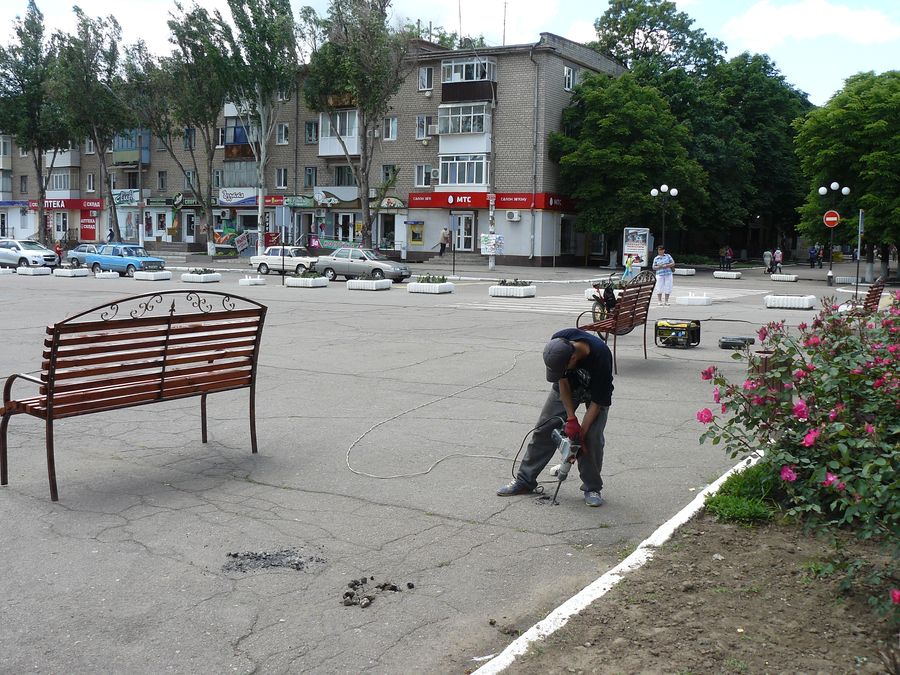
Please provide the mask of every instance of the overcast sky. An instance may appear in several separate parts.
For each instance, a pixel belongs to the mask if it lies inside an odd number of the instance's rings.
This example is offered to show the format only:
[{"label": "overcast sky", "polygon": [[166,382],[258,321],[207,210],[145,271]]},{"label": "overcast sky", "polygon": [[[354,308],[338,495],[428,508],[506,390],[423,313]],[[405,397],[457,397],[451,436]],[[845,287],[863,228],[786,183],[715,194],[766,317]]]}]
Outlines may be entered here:
[{"label": "overcast sky", "polygon": [[[847,77],[861,71],[883,72],[900,68],[900,0],[687,0],[677,0],[676,5],[696,20],[694,25],[727,44],[729,56],[746,51],[768,53],[791,84],[808,93],[813,103],[822,105],[840,88]],[[427,4],[417,0],[394,0],[395,21],[429,22],[463,34],[483,35],[489,44],[512,44],[535,42],[543,30],[582,42],[595,38],[593,23],[607,7],[605,0],[436,0]],[[77,4],[90,16],[114,14],[123,28],[123,37],[127,43],[142,38],[159,54],[168,51],[166,19],[175,4],[170,0],[131,0],[125,3],[109,0],[77,0]],[[72,0],[38,0],[38,5],[51,29],[73,30]],[[0,36],[11,36],[14,19],[25,12],[26,0],[3,0],[0,4]],[[329,0],[291,1],[296,9],[307,3],[324,13]],[[202,6],[228,8],[221,0],[199,0]]]}]

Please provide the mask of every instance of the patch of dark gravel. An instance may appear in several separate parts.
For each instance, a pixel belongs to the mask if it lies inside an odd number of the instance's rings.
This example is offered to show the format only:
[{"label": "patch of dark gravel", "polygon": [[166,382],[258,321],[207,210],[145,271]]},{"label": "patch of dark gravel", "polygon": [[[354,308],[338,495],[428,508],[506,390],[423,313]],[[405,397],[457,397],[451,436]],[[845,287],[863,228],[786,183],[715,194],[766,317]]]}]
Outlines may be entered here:
[{"label": "patch of dark gravel", "polygon": [[316,555],[306,555],[296,548],[287,548],[273,551],[239,552],[226,553],[229,559],[223,566],[223,570],[227,572],[247,572],[273,568],[285,568],[303,572],[312,565],[326,562],[324,558]]}]

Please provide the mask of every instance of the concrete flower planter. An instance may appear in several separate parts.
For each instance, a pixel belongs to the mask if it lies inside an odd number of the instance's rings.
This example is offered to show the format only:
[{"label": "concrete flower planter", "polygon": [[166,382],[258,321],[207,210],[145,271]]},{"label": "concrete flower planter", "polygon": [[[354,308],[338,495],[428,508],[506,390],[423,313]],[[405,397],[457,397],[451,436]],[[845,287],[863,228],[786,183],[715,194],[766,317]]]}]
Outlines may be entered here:
[{"label": "concrete flower planter", "polygon": [[244,276],[246,277],[239,279],[239,286],[246,286],[265,285],[266,283],[265,279],[261,276],[252,277],[248,276]]},{"label": "concrete flower planter", "polygon": [[288,277],[285,281],[286,287],[307,288],[320,288],[329,286],[329,280],[323,276],[321,277]]},{"label": "concrete flower planter", "polygon": [[813,309],[816,305],[816,296],[812,295],[767,295],[764,299],[766,308],[808,309]]},{"label": "concrete flower planter", "polygon": [[390,290],[393,284],[392,280],[388,279],[382,279],[378,280],[374,279],[369,280],[363,279],[351,279],[346,282],[346,286],[348,290],[367,290],[371,291],[384,290]]},{"label": "concrete flower planter", "polygon": [[0,267],[0,275],[11,275],[16,273],[15,269],[11,268]]},{"label": "concrete flower planter", "polygon": [[742,275],[742,272],[728,271],[722,271],[718,270],[713,272],[713,277],[720,279],[740,279]]},{"label": "concrete flower planter", "polygon": [[676,268],[672,271],[674,275],[683,276],[692,276],[696,275],[696,270],[693,268]]},{"label": "concrete flower planter", "polygon": [[691,293],[687,296],[675,297],[675,304],[682,305],[703,306],[712,304],[712,298],[705,294],[701,296],[697,296]]},{"label": "concrete flower planter", "polygon": [[121,277],[117,272],[111,271],[100,271],[102,272],[95,273],[94,277],[98,279],[117,279]]},{"label": "concrete flower planter", "polygon": [[53,270],[53,276],[60,277],[86,277],[90,275],[90,271],[86,268],[57,268]]},{"label": "concrete flower planter", "polygon": [[181,281],[188,283],[214,283],[222,281],[222,275],[219,273],[206,273],[202,274],[192,273],[182,273],[180,276]]},{"label": "concrete flower planter", "polygon": [[407,285],[407,289],[409,293],[417,293],[436,294],[453,293],[455,289],[454,284],[450,282],[437,283],[413,282]]},{"label": "concrete flower planter", "polygon": [[[837,284],[857,284],[857,277],[841,276],[835,276],[834,281]],[[859,283],[863,283],[861,279]]]},{"label": "concrete flower planter", "polygon": [[172,279],[172,273],[169,271],[136,271],[133,278],[137,281],[166,281]]},{"label": "concrete flower planter", "polygon": [[773,281],[784,282],[794,282],[798,281],[798,275],[790,274],[771,274],[769,278]]},{"label": "concrete flower planter", "polygon": [[16,268],[17,275],[32,276],[46,276],[51,274],[50,268],[46,267],[20,267]]},{"label": "concrete flower planter", "polygon": [[511,286],[495,285],[489,287],[489,296],[494,297],[517,297],[521,298],[528,297],[536,297],[536,286],[532,285],[526,286]]}]

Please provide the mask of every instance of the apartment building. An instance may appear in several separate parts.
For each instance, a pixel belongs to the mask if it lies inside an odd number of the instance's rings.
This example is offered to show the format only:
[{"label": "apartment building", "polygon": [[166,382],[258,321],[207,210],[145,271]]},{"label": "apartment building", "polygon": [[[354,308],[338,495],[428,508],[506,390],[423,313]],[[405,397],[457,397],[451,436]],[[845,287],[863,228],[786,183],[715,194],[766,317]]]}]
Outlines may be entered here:
[{"label": "apartment building", "polygon": [[[577,233],[570,205],[560,195],[557,168],[547,155],[547,135],[560,129],[561,117],[575,85],[586,71],[618,76],[624,67],[570,40],[544,32],[535,44],[456,50],[449,50],[424,41],[416,44],[408,74],[377,132],[370,195],[360,195],[337,136],[339,132],[351,155],[358,153],[357,113],[353,108],[339,110],[333,120],[307,110],[297,92],[281,96],[276,131],[270,142],[264,201],[265,231],[278,231],[291,242],[300,239],[316,248],[331,249],[358,240],[361,221],[361,199],[377,200],[376,186],[390,186],[383,195],[372,235],[375,246],[412,260],[433,256],[441,228],[450,227],[457,251],[482,251],[483,235],[491,235],[501,261],[538,265],[605,254],[603,238],[585,239]],[[200,213],[190,195],[189,182],[198,176],[185,176],[159,142],[146,131],[132,130],[116,139],[111,152],[113,205],[100,193],[96,150],[87,143],[58,152],[45,205],[54,235],[85,241],[103,240],[110,221],[110,209],[116,209],[123,238],[199,243]],[[250,143],[233,104],[224,106],[212,179],[216,190],[215,229],[246,233],[251,244],[259,234],[255,169]],[[10,149],[9,192],[0,193],[0,212],[6,211],[17,237],[36,231],[36,184],[27,167],[29,161]],[[182,140],[185,151],[195,139],[189,129]]]}]

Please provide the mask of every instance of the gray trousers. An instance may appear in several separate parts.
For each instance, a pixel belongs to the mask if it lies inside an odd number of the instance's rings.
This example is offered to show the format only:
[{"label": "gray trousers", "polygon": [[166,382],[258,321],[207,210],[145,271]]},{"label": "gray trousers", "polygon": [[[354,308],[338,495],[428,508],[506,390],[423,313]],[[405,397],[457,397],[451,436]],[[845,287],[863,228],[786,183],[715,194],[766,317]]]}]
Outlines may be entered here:
[{"label": "gray trousers", "polygon": [[[536,426],[538,430],[533,433],[518,471],[517,479],[533,489],[537,484],[537,477],[554,456],[556,447],[551,437],[553,425],[545,423],[553,417],[567,418],[567,413],[557,391],[551,389],[542,409]],[[577,461],[578,469],[582,484],[580,490],[585,491],[601,491],[603,484],[601,476],[605,441],[604,432],[607,421],[609,408],[604,406],[589,431],[586,439],[587,451],[583,449]]]}]

